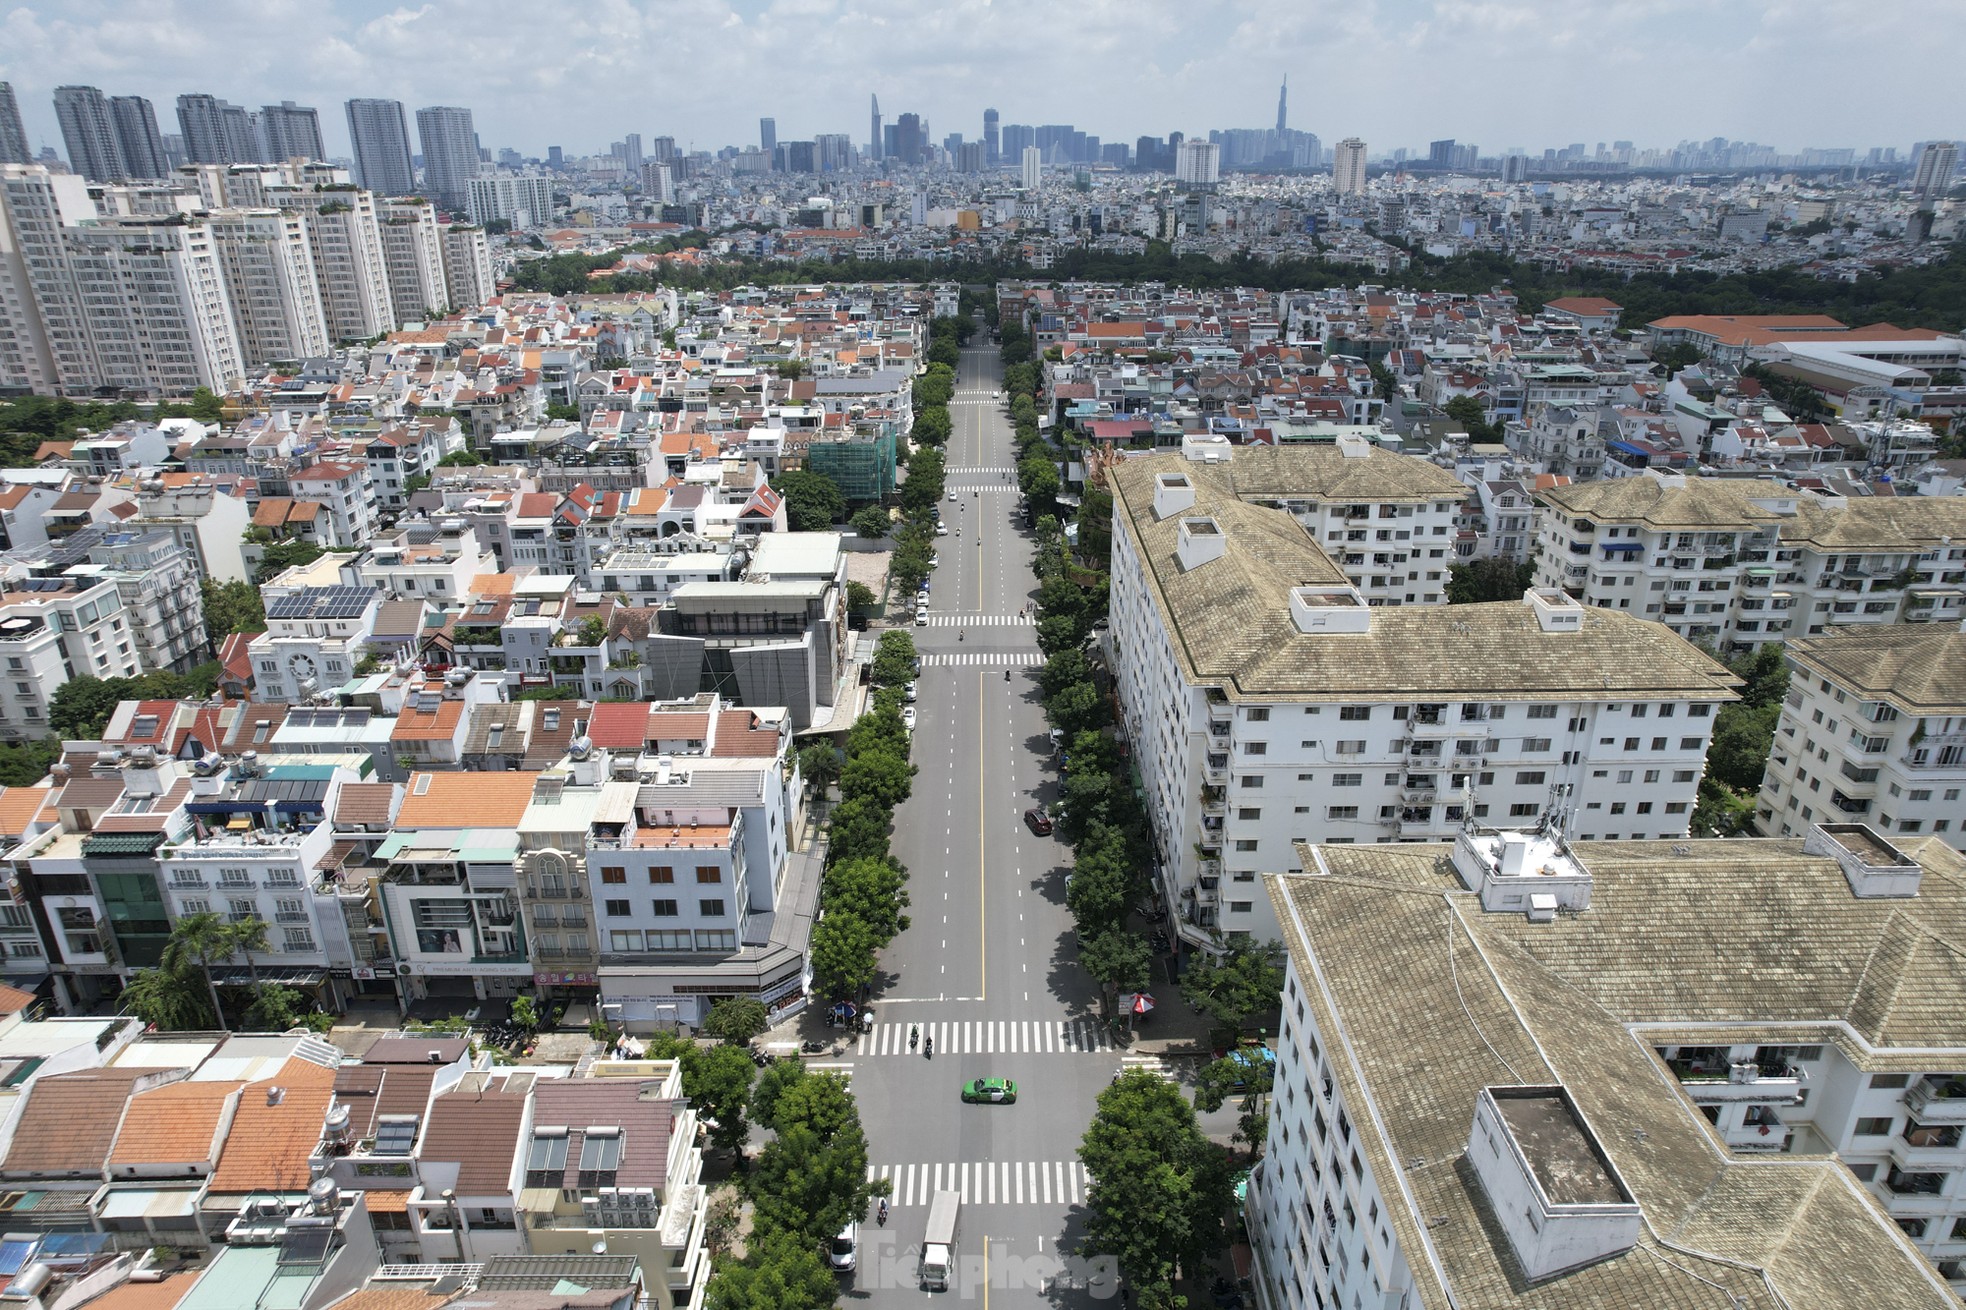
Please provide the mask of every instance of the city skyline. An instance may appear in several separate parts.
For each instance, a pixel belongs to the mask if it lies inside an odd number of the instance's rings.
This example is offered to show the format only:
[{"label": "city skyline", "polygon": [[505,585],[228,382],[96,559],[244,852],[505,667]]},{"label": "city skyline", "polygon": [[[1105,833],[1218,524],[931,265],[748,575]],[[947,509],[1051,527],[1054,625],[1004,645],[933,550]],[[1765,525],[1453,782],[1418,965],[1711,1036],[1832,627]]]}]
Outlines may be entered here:
[{"label": "city skyline", "polygon": [[[699,0],[689,17],[628,2],[593,13],[502,12],[440,0],[409,11],[366,0],[266,9],[227,0],[194,8],[176,0],[141,9],[119,0],[73,5],[27,0],[4,19],[0,80],[12,81],[32,148],[63,147],[51,99],[55,85],[77,83],[171,107],[182,93],[208,94],[247,107],[292,100],[317,109],[328,154],[351,155],[343,104],[351,98],[401,99],[409,112],[435,104],[471,108],[482,144],[542,157],[553,144],[573,155],[602,153],[625,132],[672,136],[687,149],[754,145],[760,117],[774,119],[780,142],[845,131],[863,149],[869,94],[884,98],[888,122],[911,112],[930,122],[936,143],[952,131],[977,140],[989,105],[1008,123],[1069,122],[1108,141],[1266,125],[1275,117],[1279,84],[1297,74],[1289,125],[1331,141],[1356,135],[1377,155],[1447,136],[1480,143],[1484,155],[1622,138],[1656,148],[1717,136],[1764,142],[1784,153],[1966,137],[1966,117],[1945,98],[1945,42],[1876,43],[1873,11],[1842,0],[1702,7],[1677,0],[1600,0],[1549,12],[1527,3],[1377,0],[1336,11],[1285,11],[1243,0],[1080,6],[1064,13],[1030,0],[959,0],[903,24],[826,0]],[[1390,71],[1416,85],[1468,86],[1473,65],[1508,75],[1518,90],[1506,98],[1372,95]],[[1835,65],[1839,81],[1884,77],[1901,92],[1889,100],[1796,96],[1798,71]],[[673,62],[693,69],[687,90],[658,80],[632,104],[612,92],[630,72]],[[822,74],[761,96],[756,71],[791,57]],[[1525,108],[1524,91],[1563,104],[1560,129]],[[1911,0],[1939,24],[1947,14],[1942,0]],[[429,59],[435,41],[460,57]],[[294,60],[296,41],[314,54]]]}]

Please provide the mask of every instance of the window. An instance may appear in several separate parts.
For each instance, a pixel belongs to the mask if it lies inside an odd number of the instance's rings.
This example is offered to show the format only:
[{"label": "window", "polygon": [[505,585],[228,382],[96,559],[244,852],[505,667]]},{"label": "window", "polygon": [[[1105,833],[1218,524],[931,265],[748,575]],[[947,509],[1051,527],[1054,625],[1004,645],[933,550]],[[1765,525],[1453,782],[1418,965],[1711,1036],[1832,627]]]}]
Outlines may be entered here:
[{"label": "window", "polygon": [[1241,775],[1240,786],[1245,789],[1262,789],[1264,780],[1262,775]]},{"label": "window", "polygon": [[611,949],[618,952],[635,952],[642,950],[643,934],[638,931],[612,931],[610,935]]},{"label": "window", "polygon": [[652,902],[652,910],[655,917],[675,917],[679,914],[678,901],[671,899],[657,899]]},{"label": "window", "polygon": [[1542,785],[1546,780],[1545,771],[1520,771],[1515,776],[1515,785]]},{"label": "window", "polygon": [[1528,707],[1527,717],[1532,720],[1539,719],[1555,719],[1557,715],[1557,706],[1553,704],[1535,704]]},{"label": "window", "polygon": [[604,866],[601,870],[603,884],[626,884],[626,870],[622,867],[608,867]]},{"label": "window", "polygon": [[1244,754],[1255,756],[1261,756],[1267,754],[1267,743],[1260,741],[1250,741],[1243,743]]},{"label": "window", "polygon": [[670,884],[674,882],[674,871],[672,866],[652,866],[649,870],[649,883],[654,884]]},{"label": "window", "polygon": [[1270,714],[1269,707],[1248,707],[1245,712],[1246,720],[1252,722],[1261,722],[1268,721]]},{"label": "window", "polygon": [[[1685,737],[1680,739],[1679,746],[1681,750],[1700,750],[1703,743],[1701,737]],[[1656,739],[1658,743],[1657,749],[1663,749],[1664,739]]]},{"label": "window", "polygon": [[1370,719],[1372,714],[1372,706],[1340,706],[1340,721],[1365,721]]},{"label": "window", "polygon": [[1356,787],[1362,785],[1362,774],[1354,772],[1333,774],[1331,783],[1332,787]]},{"label": "window", "polygon": [[[1668,739],[1665,737],[1653,737],[1651,741],[1650,749],[1654,751],[1662,751],[1666,749]],[[1694,741],[1696,749],[1698,738],[1693,739],[1687,739]]]},{"label": "window", "polygon": [[610,899],[605,902],[605,913],[611,917],[629,917],[632,913],[630,900],[624,899]]},{"label": "window", "polygon": [[293,952],[312,952],[315,948],[314,939],[310,929],[303,927],[289,927],[284,930],[284,949]]},{"label": "window", "polygon": [[1326,816],[1328,821],[1343,821],[1356,820],[1358,816],[1358,808],[1355,804],[1346,806],[1327,806]]},{"label": "window", "polygon": [[1365,753],[1367,742],[1362,740],[1340,740],[1335,743],[1335,752],[1340,755],[1355,755]]},{"label": "window", "polygon": [[1522,743],[1522,752],[1527,753],[1537,753],[1546,752],[1551,749],[1552,742],[1551,738],[1523,738]]},{"label": "window", "polygon": [[734,950],[736,946],[736,933],[730,930],[697,930],[695,934],[695,949],[702,951],[727,951]]},{"label": "window", "polygon": [[1901,1073],[1891,1073],[1889,1074],[1875,1074],[1870,1077],[1868,1085],[1870,1089],[1901,1089],[1909,1086],[1909,1075]]},{"label": "window", "polygon": [[1251,821],[1260,820],[1262,811],[1260,807],[1239,807],[1237,813],[1238,821]]},{"label": "window", "polygon": [[1861,1117],[1856,1120],[1853,1130],[1853,1136],[1890,1136],[1895,1120],[1887,1115],[1883,1117]]},{"label": "window", "polygon": [[715,884],[721,882],[721,869],[716,866],[696,866],[696,881],[700,884]]},{"label": "window", "polygon": [[726,912],[726,902],[720,898],[706,898],[699,901],[699,909],[701,917],[723,917]]},{"label": "window", "polygon": [[1511,817],[1534,817],[1538,811],[1538,807],[1534,802],[1529,803],[1515,803],[1510,806],[1509,813]]},{"label": "window", "polygon": [[1691,705],[1688,711],[1689,717],[1698,718],[1710,717],[1712,713],[1712,705],[1703,703]]},{"label": "window", "polygon": [[1237,852],[1247,853],[1256,851],[1258,847],[1257,839],[1246,839],[1235,839],[1234,848]]}]

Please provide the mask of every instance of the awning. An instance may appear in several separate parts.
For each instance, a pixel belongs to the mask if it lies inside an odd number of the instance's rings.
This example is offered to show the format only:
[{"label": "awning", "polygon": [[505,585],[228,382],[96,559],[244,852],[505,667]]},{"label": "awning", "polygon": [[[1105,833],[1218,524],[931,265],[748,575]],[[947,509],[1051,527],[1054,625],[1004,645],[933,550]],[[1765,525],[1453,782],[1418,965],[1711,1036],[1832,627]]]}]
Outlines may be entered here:
[{"label": "awning", "polygon": [[1636,541],[1621,541],[1617,542],[1608,542],[1600,543],[1602,549],[1609,551],[1620,551],[1635,552],[1643,549],[1643,543]]},{"label": "awning", "polygon": [[191,1189],[173,1188],[169,1189],[123,1189],[110,1191],[104,1201],[98,1217],[104,1219],[159,1219],[187,1217],[195,1213],[197,1192]]},{"label": "awning", "polygon": [[367,1189],[364,1193],[366,1209],[370,1214],[383,1213],[407,1213],[410,1192],[406,1190]]}]

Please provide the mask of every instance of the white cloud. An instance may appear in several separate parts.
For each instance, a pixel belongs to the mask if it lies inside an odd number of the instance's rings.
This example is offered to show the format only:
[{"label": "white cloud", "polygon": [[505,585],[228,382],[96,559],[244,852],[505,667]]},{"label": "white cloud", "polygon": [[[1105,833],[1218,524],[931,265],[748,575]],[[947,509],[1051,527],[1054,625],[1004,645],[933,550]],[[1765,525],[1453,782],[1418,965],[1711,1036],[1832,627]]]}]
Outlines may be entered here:
[{"label": "white cloud", "polygon": [[596,151],[628,131],[673,135],[700,148],[753,142],[759,115],[775,116],[781,141],[837,130],[865,137],[868,93],[878,93],[886,116],[922,112],[936,134],[979,134],[982,109],[994,105],[1006,122],[1070,122],[1112,140],[1271,122],[1277,81],[1291,75],[1291,123],[1331,138],[1358,133],[1377,147],[1451,136],[1493,147],[1621,138],[1656,145],[1719,134],[1787,147],[1889,144],[1966,132],[1953,97],[1949,31],[1958,0],[1905,0],[1889,10],[1894,39],[1882,39],[1874,0],[1299,0],[959,0],[894,7],[867,0],[595,0],[575,7],[474,0],[20,0],[0,18],[0,77],[13,81],[34,139],[59,146],[48,93],[63,81],[150,96],[169,131],[177,93],[203,90],[249,106],[290,98],[319,107],[331,149],[344,143],[343,99],[377,95],[471,107],[486,145]]}]

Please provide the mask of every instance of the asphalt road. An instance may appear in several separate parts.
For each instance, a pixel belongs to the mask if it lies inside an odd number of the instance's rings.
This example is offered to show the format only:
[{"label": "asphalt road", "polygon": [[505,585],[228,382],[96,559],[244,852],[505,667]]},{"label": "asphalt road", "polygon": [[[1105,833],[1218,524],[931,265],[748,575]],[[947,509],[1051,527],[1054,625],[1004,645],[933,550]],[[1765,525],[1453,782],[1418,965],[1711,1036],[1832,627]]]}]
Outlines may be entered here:
[{"label": "asphalt road", "polygon": [[[1075,1154],[1101,1088],[1131,1058],[1101,1035],[1096,1022],[1096,990],[1076,964],[1063,886],[1071,851],[1055,837],[1036,837],[1023,822],[1024,810],[1056,797],[1035,676],[1040,659],[1027,609],[1034,599],[1030,543],[1017,512],[1012,431],[1002,405],[1002,371],[995,348],[986,344],[963,351],[952,411],[944,518],[952,533],[937,539],[940,563],[932,579],[931,625],[912,629],[923,660],[913,758],[919,769],[911,798],[898,809],[892,850],[911,872],[912,924],[886,951],[873,1028],[834,1060],[811,1063],[849,1075],[868,1134],[872,1169],[895,1187],[887,1226],[863,1225],[860,1259],[846,1302],[873,1307],[942,1303],[1001,1307],[1115,1304],[1111,1276],[1068,1259],[1086,1184]],[[958,1285],[940,1294],[919,1290],[915,1266],[931,1193],[938,1185],[963,1191]],[[964,1105],[959,1087],[977,1077],[1010,1077],[1020,1088],[1016,1105]],[[916,1025],[935,1042],[933,1058],[909,1050],[909,1030]]]}]

